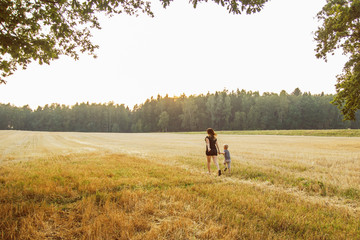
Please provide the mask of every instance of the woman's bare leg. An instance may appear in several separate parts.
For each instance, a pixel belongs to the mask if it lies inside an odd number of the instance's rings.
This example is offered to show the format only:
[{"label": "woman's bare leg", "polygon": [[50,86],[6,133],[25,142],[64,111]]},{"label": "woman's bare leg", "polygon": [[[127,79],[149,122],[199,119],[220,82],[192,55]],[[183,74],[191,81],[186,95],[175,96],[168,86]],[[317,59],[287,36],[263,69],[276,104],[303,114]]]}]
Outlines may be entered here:
[{"label": "woman's bare leg", "polygon": [[217,159],[217,156],[213,156],[213,161],[216,166],[219,171],[220,169]]},{"label": "woman's bare leg", "polygon": [[210,166],[211,160],[211,156],[207,156],[207,163],[208,171],[210,174]]}]

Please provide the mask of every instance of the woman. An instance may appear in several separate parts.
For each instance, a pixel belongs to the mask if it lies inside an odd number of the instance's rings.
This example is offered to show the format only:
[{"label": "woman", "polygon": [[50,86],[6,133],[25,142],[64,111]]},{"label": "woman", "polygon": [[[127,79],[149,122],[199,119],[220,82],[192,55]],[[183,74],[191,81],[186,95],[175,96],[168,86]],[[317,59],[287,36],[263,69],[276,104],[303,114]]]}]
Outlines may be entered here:
[{"label": "woman", "polygon": [[213,161],[217,167],[218,169],[218,176],[222,175],[221,174],[221,171],[217,160],[217,156],[218,152],[220,152],[216,137],[217,136],[213,129],[212,128],[208,128],[207,131],[208,136],[205,138],[206,144],[206,148],[207,164],[208,170],[210,175],[210,167],[211,159],[212,157]]}]

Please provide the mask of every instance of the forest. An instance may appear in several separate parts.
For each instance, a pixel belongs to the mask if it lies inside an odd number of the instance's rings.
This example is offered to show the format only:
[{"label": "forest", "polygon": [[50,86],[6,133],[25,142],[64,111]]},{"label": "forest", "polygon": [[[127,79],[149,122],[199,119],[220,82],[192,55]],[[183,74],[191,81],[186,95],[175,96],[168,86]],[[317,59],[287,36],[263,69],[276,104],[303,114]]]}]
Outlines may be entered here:
[{"label": "forest", "polygon": [[241,90],[231,91],[225,90],[206,94],[174,97],[162,96],[152,97],[139,105],[135,105],[132,110],[123,104],[117,104],[113,102],[103,103],[77,103],[71,106],[55,103],[32,110],[28,105],[19,107],[8,104],[0,104],[0,129],[43,131],[109,132],[157,132],[202,131],[209,127],[219,130],[265,130],[298,129],[336,129],[349,128],[358,129],[360,125],[360,113],[356,111],[356,121],[344,121],[343,116],[338,108],[331,103],[335,95],[330,94],[312,94],[308,92],[303,92],[297,87],[291,94],[283,90],[280,94],[267,92],[263,93]]}]

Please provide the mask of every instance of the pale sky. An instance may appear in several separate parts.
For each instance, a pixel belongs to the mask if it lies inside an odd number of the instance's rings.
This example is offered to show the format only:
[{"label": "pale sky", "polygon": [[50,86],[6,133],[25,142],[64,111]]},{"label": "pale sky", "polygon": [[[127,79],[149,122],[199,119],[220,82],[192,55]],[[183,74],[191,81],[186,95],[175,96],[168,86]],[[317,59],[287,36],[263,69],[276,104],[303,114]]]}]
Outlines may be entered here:
[{"label": "pale sky", "polygon": [[93,43],[101,46],[96,52],[99,58],[95,59],[85,54],[77,61],[64,56],[48,65],[30,64],[26,70],[19,70],[7,79],[8,83],[0,86],[0,103],[9,103],[19,106],[29,104],[33,109],[46,104],[56,103],[73,105],[77,102],[104,103],[111,101],[132,107],[136,104],[140,104],[152,96],[163,95],[178,96],[183,93],[187,95],[212,93],[216,91],[243,89],[248,91],[271,92],[279,93],[282,89],[290,93],[298,86],[303,92],[320,93],[335,93],[336,75],[341,73],[346,57],[340,54],[330,57],[327,63],[315,57],[315,47],[314,34],[319,24],[315,16],[325,4],[326,0],[272,0],[266,4],[262,11],[253,15],[233,15],[228,13],[226,9],[213,3],[201,3],[195,10],[189,2],[179,0],[172,3],[167,9],[163,9],[157,0],[153,4],[154,18],[143,15],[138,17],[123,15],[102,19],[102,30],[94,32]]}]

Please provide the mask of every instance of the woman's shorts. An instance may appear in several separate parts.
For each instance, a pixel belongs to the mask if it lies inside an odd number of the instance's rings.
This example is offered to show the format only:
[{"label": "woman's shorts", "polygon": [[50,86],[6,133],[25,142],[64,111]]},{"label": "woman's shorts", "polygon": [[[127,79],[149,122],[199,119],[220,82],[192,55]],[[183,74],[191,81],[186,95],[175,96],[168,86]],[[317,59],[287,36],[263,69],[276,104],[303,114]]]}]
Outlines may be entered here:
[{"label": "woman's shorts", "polygon": [[206,151],[206,155],[209,156],[217,156],[218,154],[217,153],[217,149],[211,149],[211,151]]}]

